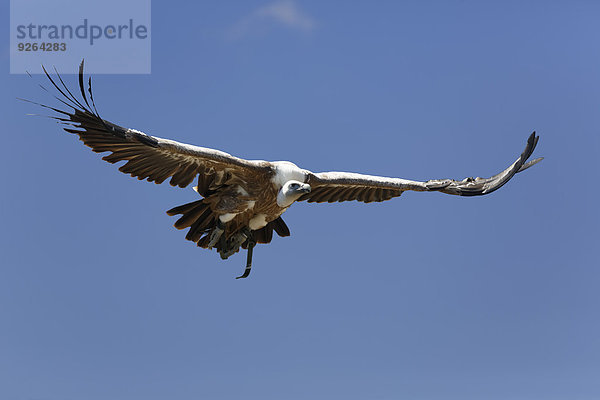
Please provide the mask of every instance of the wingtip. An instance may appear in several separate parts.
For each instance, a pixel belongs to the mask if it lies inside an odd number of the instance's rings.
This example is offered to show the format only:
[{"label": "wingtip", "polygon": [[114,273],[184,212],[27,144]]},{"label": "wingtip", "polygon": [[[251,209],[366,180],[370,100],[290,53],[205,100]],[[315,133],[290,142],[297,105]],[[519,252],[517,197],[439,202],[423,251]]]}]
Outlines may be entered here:
[{"label": "wingtip", "polygon": [[540,162],[545,158],[543,157],[539,157],[530,161],[526,164],[526,168],[528,168]]},{"label": "wingtip", "polygon": [[536,133],[536,131],[534,131],[529,135],[528,140],[528,142],[534,143],[538,141],[536,140],[539,140],[539,137]]},{"label": "wingtip", "polygon": [[529,141],[535,141],[539,140],[539,135],[537,135],[536,131],[534,131],[529,135],[528,140]]},{"label": "wingtip", "polygon": [[534,151],[536,147],[539,140],[539,136],[537,136],[535,131],[533,131],[528,137],[526,146],[521,156],[523,161],[527,160],[530,157]]},{"label": "wingtip", "polygon": [[84,60],[83,58],[79,66],[78,75],[80,77],[80,81],[84,80],[83,79],[84,71]]},{"label": "wingtip", "polygon": [[544,159],[544,157],[540,157],[533,160],[529,161],[522,166],[517,172],[521,172],[529,168],[538,163]]}]

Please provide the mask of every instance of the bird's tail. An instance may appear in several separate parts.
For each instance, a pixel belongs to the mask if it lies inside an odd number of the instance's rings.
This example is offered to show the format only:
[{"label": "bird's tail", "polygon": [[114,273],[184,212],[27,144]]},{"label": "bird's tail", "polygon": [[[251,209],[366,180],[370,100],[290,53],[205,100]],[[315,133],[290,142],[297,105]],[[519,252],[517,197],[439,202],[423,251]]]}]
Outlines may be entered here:
[{"label": "bird's tail", "polygon": [[182,216],[175,222],[174,227],[181,230],[190,227],[185,239],[198,243],[200,245],[199,241],[203,235],[209,233],[216,225],[217,218],[210,208],[208,204],[204,203],[204,199],[189,203],[175,207],[167,211],[167,214],[171,216],[182,214]]},{"label": "bird's tail", "polygon": [[[239,247],[247,248],[248,241],[238,242],[235,236],[240,230],[236,229],[226,232],[224,235],[222,230],[219,234],[223,236],[215,243],[211,246],[211,238],[215,229],[219,229],[217,222],[219,216],[213,212],[208,204],[204,202],[205,198],[196,201],[175,207],[167,211],[168,215],[172,216],[181,214],[181,217],[175,222],[174,227],[181,230],[189,227],[189,231],[186,235],[186,239],[196,243],[200,247],[207,248],[214,247],[224,259],[238,251]],[[280,216],[262,228],[251,232],[256,243],[270,243],[275,232],[282,237],[290,236],[290,230]]]}]

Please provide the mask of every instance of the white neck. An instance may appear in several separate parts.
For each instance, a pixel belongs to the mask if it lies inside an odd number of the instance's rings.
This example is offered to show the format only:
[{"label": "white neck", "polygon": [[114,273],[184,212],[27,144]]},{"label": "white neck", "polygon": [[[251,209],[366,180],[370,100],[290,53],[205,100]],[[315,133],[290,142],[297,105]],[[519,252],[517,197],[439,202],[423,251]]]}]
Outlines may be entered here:
[{"label": "white neck", "polygon": [[307,171],[302,169],[298,167],[294,164],[290,162],[284,161],[279,161],[271,163],[275,166],[275,173],[272,179],[272,181],[278,190],[287,182],[291,180],[296,180],[300,182],[305,182],[307,174]]},{"label": "white neck", "polygon": [[277,205],[280,207],[285,208],[289,207],[293,204],[296,199],[297,198],[290,198],[291,196],[286,195],[281,189],[278,193],[277,198]]}]

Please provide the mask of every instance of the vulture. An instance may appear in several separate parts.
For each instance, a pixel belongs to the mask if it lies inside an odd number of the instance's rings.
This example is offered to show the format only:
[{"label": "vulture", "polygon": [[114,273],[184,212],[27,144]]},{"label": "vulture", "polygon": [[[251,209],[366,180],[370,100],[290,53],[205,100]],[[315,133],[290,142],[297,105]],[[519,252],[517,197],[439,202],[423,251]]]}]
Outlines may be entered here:
[{"label": "vulture", "polygon": [[88,79],[86,92],[82,60],[78,74],[79,93],[76,97],[69,89],[59,74],[52,75],[42,66],[45,75],[58,93],[54,97],[66,107],[61,109],[29,101],[57,113],[53,118],[63,124],[66,132],[78,135],[80,140],[96,153],[109,153],[101,159],[113,164],[124,161],[119,170],[136,178],[159,184],[170,178],[169,184],[183,188],[197,181],[194,189],[201,198],[166,211],[169,216],[181,215],[173,225],[178,229],[188,229],[185,238],[204,249],[215,249],[223,260],[243,249],[247,249],[246,268],[240,278],[246,278],[251,271],[253,249],[257,243],[271,243],[274,231],[283,238],[291,234],[281,215],[296,201],[306,201],[310,203],[357,201],[366,203],[386,201],[399,196],[405,191],[436,192],[462,196],[477,196],[489,194],[500,188],[514,176],[542,160],[538,158],[528,161],[540,139],[534,131],[528,138],[524,151],[508,168],[489,178],[467,178],[462,180],[440,179],[418,181],[345,172],[326,172],[314,173],[287,161],[246,160],[218,150],[196,146],[148,135],[140,131],[120,126],[101,118],[96,108],[92,92],[92,79]]}]

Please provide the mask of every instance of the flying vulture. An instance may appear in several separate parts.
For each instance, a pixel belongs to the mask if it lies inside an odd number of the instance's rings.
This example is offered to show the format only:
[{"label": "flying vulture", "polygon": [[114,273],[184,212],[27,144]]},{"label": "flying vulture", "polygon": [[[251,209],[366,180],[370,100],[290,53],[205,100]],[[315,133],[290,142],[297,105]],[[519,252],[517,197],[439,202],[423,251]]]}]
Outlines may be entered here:
[{"label": "flying vulture", "polygon": [[159,184],[169,178],[170,185],[184,188],[196,180],[198,185],[193,188],[201,199],[167,210],[169,216],[181,215],[174,225],[178,229],[189,229],[185,238],[203,248],[216,250],[224,260],[242,248],[247,249],[247,261],[245,271],[239,278],[246,278],[251,271],[253,249],[257,243],[270,243],[274,232],[283,237],[289,236],[290,232],[281,216],[295,201],[324,202],[360,201],[365,203],[386,201],[399,196],[405,191],[436,191],[452,195],[475,196],[489,194],[500,188],[516,174],[539,162],[542,158],[527,161],[536,147],[539,137],[533,132],[529,137],[524,151],[508,168],[489,178],[467,178],[463,180],[439,179],[424,182],[344,172],[328,172],[314,173],[287,161],[246,160],[218,150],[180,143],[172,140],[151,136],[136,130],[122,127],[101,118],[94,103],[90,76],[87,86],[88,94],[86,96],[82,62],[79,68],[79,96],[75,96],[67,87],[57,71],[54,78],[43,68],[48,79],[62,97],[56,97],[67,109],[60,109],[36,103],[59,114],[51,117],[66,125],[63,130],[78,135],[83,143],[97,153],[110,152],[102,158],[109,163],[125,162],[119,170],[134,177]]}]

